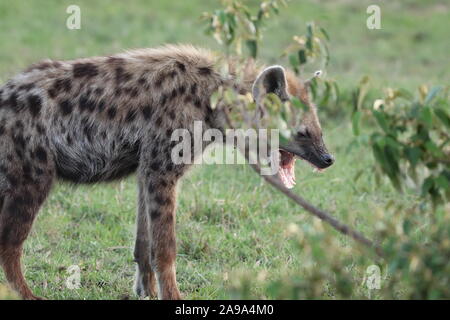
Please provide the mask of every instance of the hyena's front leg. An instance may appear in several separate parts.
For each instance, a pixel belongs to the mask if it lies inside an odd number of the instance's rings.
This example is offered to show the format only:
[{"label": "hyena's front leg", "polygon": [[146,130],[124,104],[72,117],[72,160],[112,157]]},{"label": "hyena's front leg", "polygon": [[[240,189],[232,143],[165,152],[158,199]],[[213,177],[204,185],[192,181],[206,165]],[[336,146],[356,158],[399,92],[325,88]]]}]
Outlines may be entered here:
[{"label": "hyena's front leg", "polygon": [[146,209],[144,182],[140,178],[139,185],[138,209],[136,222],[137,226],[136,239],[134,254],[134,257],[137,264],[134,291],[140,298],[144,298],[148,296],[152,298],[156,297],[157,295],[155,276],[150,264],[150,251],[149,232],[148,215]]},{"label": "hyena's front leg", "polygon": [[149,228],[150,258],[151,268],[155,273],[158,290],[158,299],[181,299],[176,280],[175,266],[176,252],[175,221],[176,191],[176,184],[177,178],[164,168],[156,167],[162,163],[153,161],[149,164],[149,168],[145,172],[144,185],[147,216]]}]

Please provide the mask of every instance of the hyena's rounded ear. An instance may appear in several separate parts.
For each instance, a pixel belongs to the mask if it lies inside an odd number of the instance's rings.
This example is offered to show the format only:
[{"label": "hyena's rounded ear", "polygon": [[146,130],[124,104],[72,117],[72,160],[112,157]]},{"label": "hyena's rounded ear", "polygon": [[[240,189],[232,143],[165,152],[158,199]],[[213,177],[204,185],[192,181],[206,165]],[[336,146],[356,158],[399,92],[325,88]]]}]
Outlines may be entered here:
[{"label": "hyena's rounded ear", "polygon": [[262,71],[257,77],[252,87],[252,93],[253,97],[257,104],[259,104],[266,94],[273,93],[279,97],[281,101],[285,101],[289,100],[289,95],[287,89],[287,84],[285,72],[284,68],[280,66],[270,66]]}]

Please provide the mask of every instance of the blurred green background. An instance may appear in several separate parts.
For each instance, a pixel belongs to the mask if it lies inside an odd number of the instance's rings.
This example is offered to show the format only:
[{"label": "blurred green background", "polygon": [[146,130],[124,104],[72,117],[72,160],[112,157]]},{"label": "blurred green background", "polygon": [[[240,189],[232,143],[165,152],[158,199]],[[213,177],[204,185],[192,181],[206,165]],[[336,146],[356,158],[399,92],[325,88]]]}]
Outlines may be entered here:
[{"label": "blurred green background", "polygon": [[[449,81],[448,59],[450,50],[448,31],[450,27],[450,12],[448,0],[359,1],[340,0],[332,1],[304,1],[292,0],[287,8],[281,8],[281,14],[268,22],[261,54],[267,63],[276,61],[281,52],[290,42],[293,35],[305,33],[305,22],[315,20],[326,29],[331,36],[332,59],[328,74],[342,83],[350,83],[364,74],[370,74],[382,85],[417,86],[425,81],[430,83]],[[204,27],[199,20],[201,13],[218,7],[218,1],[193,0],[187,1],[166,1],[144,0],[118,1],[105,0],[93,1],[66,1],[56,0],[16,1],[1,0],[0,5],[0,37],[2,41],[0,56],[0,78],[5,79],[31,63],[43,58],[70,59],[85,56],[111,54],[125,49],[155,46],[167,43],[190,43],[211,48],[218,48],[213,39],[204,35]],[[382,30],[370,30],[366,28],[366,7],[371,4],[379,5],[382,12]],[[80,5],[82,18],[81,30],[67,30],[66,25],[66,8],[71,4]],[[258,5],[258,1],[245,1],[250,7]]]}]

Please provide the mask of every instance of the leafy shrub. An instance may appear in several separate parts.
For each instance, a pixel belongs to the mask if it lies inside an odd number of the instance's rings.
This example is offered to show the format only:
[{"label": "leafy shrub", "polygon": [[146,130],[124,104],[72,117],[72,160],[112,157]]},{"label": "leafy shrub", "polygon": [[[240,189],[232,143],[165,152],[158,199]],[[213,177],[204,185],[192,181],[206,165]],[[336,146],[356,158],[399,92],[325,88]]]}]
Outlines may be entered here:
[{"label": "leafy shrub", "polygon": [[[445,208],[439,207],[431,218],[429,223],[425,226],[427,230],[423,230],[423,212],[418,208],[413,208],[406,211],[404,215],[396,215],[394,220],[390,221],[381,232],[387,235],[384,244],[384,250],[388,263],[388,272],[390,279],[386,283],[384,290],[389,298],[416,299],[448,299],[450,295],[450,266],[448,262],[450,257],[450,207]],[[396,292],[401,292],[396,296]]]},{"label": "leafy shrub", "polygon": [[447,201],[450,195],[450,113],[449,88],[437,87],[429,88],[422,85],[416,95],[404,89],[387,89],[384,98],[375,100],[372,108],[365,109],[361,107],[363,98],[367,91],[367,81],[362,81],[358,89],[355,110],[353,117],[353,127],[355,135],[360,136],[360,121],[363,114],[373,118],[377,124],[371,133],[358,138],[362,141],[368,140],[376,160],[375,166],[378,177],[381,173],[388,176],[393,185],[400,191],[405,184],[421,189],[422,196],[429,198],[435,205]]},{"label": "leafy shrub", "polygon": [[[243,58],[242,64],[257,58],[263,37],[264,22],[280,12],[279,8],[287,6],[288,1],[280,0],[265,1],[261,2],[256,14],[240,0],[222,0],[224,8],[218,9],[211,13],[205,12],[202,17],[206,24],[206,33],[214,37],[217,42],[222,45],[227,56],[233,55]],[[324,73],[330,61],[330,53],[328,47],[329,36],[325,29],[310,21],[306,26],[306,35],[293,35],[292,41],[280,55],[280,59],[287,58],[288,63],[296,74],[303,76],[307,71],[320,69]],[[313,100],[317,102],[320,107],[324,107],[327,112],[335,115],[339,98],[339,89],[337,83],[333,80],[322,76],[309,79],[312,96]],[[242,49],[243,42],[247,48],[246,54]]]},{"label": "leafy shrub", "polygon": [[257,58],[259,45],[262,39],[262,29],[265,21],[273,14],[278,14],[280,5],[285,6],[287,2],[284,0],[274,0],[261,2],[255,15],[253,14],[248,6],[244,5],[244,2],[240,0],[221,0],[222,4],[224,8],[217,9],[212,13],[205,12],[202,17],[207,23],[206,33],[213,36],[216,41],[223,46],[227,55],[230,54],[242,55],[242,43],[244,43],[248,50],[248,55],[253,58]]},{"label": "leafy shrub", "polygon": [[[283,272],[271,279],[261,271],[259,273],[239,272],[229,286],[233,298],[249,299],[254,298],[285,299],[448,299],[450,295],[450,265],[448,261],[450,254],[450,207],[438,209],[437,214],[430,218],[429,226],[423,228],[424,213],[419,207],[407,208],[391,208],[390,219],[384,218],[385,213],[380,211],[374,221],[384,254],[382,260],[363,248],[358,252],[357,248],[343,247],[341,242],[333,235],[327,232],[319,232],[308,226],[291,225],[287,229],[287,236],[298,245],[298,250],[306,257],[300,269],[282,276]],[[374,275],[378,277],[378,287],[370,285]],[[255,293],[255,288],[260,288],[259,293]]]},{"label": "leafy shrub", "polygon": [[[306,28],[306,35],[293,35],[293,42],[285,50],[281,56],[287,56],[290,64],[295,73],[299,75],[305,74],[306,68],[310,64],[309,69],[313,66],[324,71],[328,66],[330,59],[330,52],[328,46],[329,36],[325,29],[312,22],[308,22]],[[330,78],[324,77],[315,77],[310,80],[310,89],[313,100],[317,102],[321,109],[325,109],[330,115],[336,115],[337,107],[339,100],[339,89],[336,81]]]}]

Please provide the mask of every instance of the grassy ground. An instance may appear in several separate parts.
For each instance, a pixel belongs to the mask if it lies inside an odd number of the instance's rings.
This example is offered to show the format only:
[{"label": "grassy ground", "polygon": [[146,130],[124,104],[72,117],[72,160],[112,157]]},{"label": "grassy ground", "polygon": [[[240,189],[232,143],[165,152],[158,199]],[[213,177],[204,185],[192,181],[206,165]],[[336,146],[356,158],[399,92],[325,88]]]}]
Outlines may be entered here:
[{"label": "grassy ground", "polygon": [[[315,221],[265,184],[246,166],[204,166],[195,169],[182,181],[177,215],[178,253],[178,279],[181,290],[187,299],[213,299],[231,297],[227,287],[236,271],[245,270],[252,272],[266,271],[269,278],[301,269],[305,262],[301,252],[286,238],[286,229],[293,222],[304,228],[317,228],[317,232],[323,232]],[[135,298],[131,292],[134,270],[132,253],[136,199],[135,177],[131,177],[126,181],[105,185],[75,187],[61,184],[57,186],[41,212],[25,248],[26,276],[36,294],[55,299],[108,299]],[[330,32],[333,57],[329,72],[345,88],[355,83],[365,74],[370,74],[376,84],[402,86],[412,89],[421,83],[449,83],[448,54],[450,47],[447,32],[450,25],[450,6],[444,1],[403,1],[379,2],[382,9],[382,31],[369,31],[365,26],[367,1],[293,1],[290,8],[269,24],[262,53],[267,62],[274,62],[293,34],[303,34],[305,21],[318,20]],[[113,53],[127,48],[152,46],[170,42],[188,42],[215,48],[216,44],[203,35],[203,27],[197,19],[201,12],[218,6],[214,1],[191,0],[187,1],[77,1],[82,11],[82,29],[78,31],[65,29],[65,8],[74,1],[4,1],[0,2],[0,37],[3,41],[0,53],[0,77],[3,81],[29,64],[43,58],[68,59],[77,57]],[[326,143],[336,156],[336,164],[322,175],[313,174],[307,164],[297,164],[297,191],[315,204],[330,210],[334,215],[370,236],[372,232],[374,210],[391,199],[400,202],[414,202],[414,197],[407,195],[398,196],[387,182],[378,188],[368,169],[356,182],[354,177],[361,170],[368,168],[373,160],[370,153],[363,146],[347,150],[352,137],[349,123],[323,120]],[[75,290],[66,289],[67,266],[80,265],[82,288]],[[336,234],[345,246],[354,246],[352,242]],[[252,287],[254,294],[260,294],[260,287]],[[326,226],[325,232],[336,233]],[[4,283],[4,276],[0,272],[0,281]]]}]

